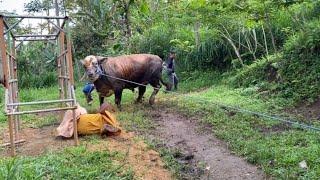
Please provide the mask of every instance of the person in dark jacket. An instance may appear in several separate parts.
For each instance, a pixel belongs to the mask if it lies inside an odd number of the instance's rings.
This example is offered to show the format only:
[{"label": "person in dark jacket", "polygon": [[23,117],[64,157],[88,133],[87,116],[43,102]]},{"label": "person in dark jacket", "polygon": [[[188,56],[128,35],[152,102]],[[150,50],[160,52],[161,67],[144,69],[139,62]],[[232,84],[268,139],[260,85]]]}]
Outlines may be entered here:
[{"label": "person in dark jacket", "polygon": [[169,56],[166,62],[166,70],[168,77],[170,85],[171,83],[170,89],[166,89],[171,91],[173,86],[176,91],[178,88],[178,78],[175,72],[175,63],[176,55],[174,51],[170,51]]}]

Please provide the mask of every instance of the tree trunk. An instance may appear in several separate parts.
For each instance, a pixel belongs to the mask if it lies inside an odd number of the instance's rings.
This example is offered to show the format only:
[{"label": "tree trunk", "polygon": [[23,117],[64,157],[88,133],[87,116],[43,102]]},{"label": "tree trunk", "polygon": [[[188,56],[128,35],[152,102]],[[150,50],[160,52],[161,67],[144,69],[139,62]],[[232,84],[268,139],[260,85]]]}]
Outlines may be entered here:
[{"label": "tree trunk", "polygon": [[231,38],[227,37],[224,33],[220,33],[224,36],[222,37],[225,37],[233,48],[235,53],[236,53],[236,55],[240,62],[243,67],[244,65],[243,61],[239,52],[239,50],[234,43]]},{"label": "tree trunk", "polygon": [[[55,12],[56,16],[59,16],[59,11],[58,0],[55,0]],[[60,22],[58,18],[57,20],[57,24],[60,28]]]},{"label": "tree trunk", "polygon": [[267,56],[268,58],[269,54],[268,51],[268,47],[267,43],[266,36],[263,24],[260,26],[262,26],[262,30],[264,39],[265,49]]},{"label": "tree trunk", "polygon": [[270,22],[270,18],[268,12],[266,11],[267,7],[266,8],[265,3],[263,3],[264,7],[264,11],[266,19],[266,23],[268,27],[269,32],[271,37],[272,43],[273,48],[275,53],[277,52],[276,45],[275,46],[275,41],[271,26]]},{"label": "tree trunk", "polygon": [[199,31],[200,25],[199,21],[196,21],[194,25],[195,40],[196,48],[198,48],[200,44],[200,38]]},{"label": "tree trunk", "polygon": [[126,1],[123,1],[124,15],[124,22],[126,27],[125,34],[128,40],[131,36],[131,32],[130,19],[130,0],[129,0],[128,4]]},{"label": "tree trunk", "polygon": [[240,62],[243,67],[244,65],[244,64],[240,54],[239,50],[236,46],[231,37],[227,29],[222,25],[223,28],[226,33],[226,34],[221,31],[220,32],[223,37],[227,39],[227,40],[233,48],[236,55]]}]

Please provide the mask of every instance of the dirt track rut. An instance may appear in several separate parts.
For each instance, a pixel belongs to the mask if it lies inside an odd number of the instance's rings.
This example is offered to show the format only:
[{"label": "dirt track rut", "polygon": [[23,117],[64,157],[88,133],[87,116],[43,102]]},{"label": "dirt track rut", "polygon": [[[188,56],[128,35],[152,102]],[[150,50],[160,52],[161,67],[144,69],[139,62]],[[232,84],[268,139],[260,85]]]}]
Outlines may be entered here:
[{"label": "dirt track rut", "polygon": [[156,125],[156,127],[152,134],[152,138],[157,138],[164,142],[167,147],[179,149],[183,155],[180,159],[180,162],[193,166],[192,172],[187,172],[188,176],[183,177],[187,179],[253,179],[257,180],[266,178],[263,172],[255,166],[248,163],[243,159],[232,154],[232,153],[222,141],[214,137],[208,127],[201,127],[196,119],[188,118],[178,114],[165,110],[157,109],[151,115]]}]

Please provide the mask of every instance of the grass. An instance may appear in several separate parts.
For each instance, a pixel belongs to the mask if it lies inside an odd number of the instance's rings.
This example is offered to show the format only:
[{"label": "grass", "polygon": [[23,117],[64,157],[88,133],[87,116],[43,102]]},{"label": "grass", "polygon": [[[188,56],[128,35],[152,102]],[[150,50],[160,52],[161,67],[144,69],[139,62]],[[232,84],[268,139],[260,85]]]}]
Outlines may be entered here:
[{"label": "grass", "polygon": [[124,164],[118,163],[122,161],[116,153],[111,153],[107,151],[97,151],[93,152],[87,151],[83,145],[78,147],[73,147],[65,149],[63,152],[55,153],[51,153],[38,157],[22,157],[16,158],[0,159],[0,179],[133,179],[133,173],[123,168]]}]

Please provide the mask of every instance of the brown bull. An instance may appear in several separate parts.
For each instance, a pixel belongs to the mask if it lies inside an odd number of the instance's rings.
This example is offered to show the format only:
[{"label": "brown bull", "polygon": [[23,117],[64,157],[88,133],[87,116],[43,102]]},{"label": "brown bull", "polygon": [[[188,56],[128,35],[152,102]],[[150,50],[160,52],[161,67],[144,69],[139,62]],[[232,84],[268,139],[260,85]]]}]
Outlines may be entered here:
[{"label": "brown bull", "polygon": [[[90,81],[93,82],[99,95],[100,105],[103,103],[104,99],[103,95],[111,89],[115,95],[115,102],[119,109],[121,106],[121,98],[123,89],[128,89],[132,90],[136,87],[139,87],[139,95],[136,102],[142,102],[142,98],[146,90],[146,87],[135,84],[136,83],[145,85],[149,84],[155,88],[152,94],[149,99],[149,104],[154,105],[155,97],[161,87],[160,82],[166,86],[168,86],[162,80],[161,76],[162,74],[162,59],[156,55],[148,54],[133,54],[131,55],[126,55],[115,57],[88,56],[83,60],[81,62],[85,69]],[[127,81],[120,80],[122,79],[127,80]]]}]

